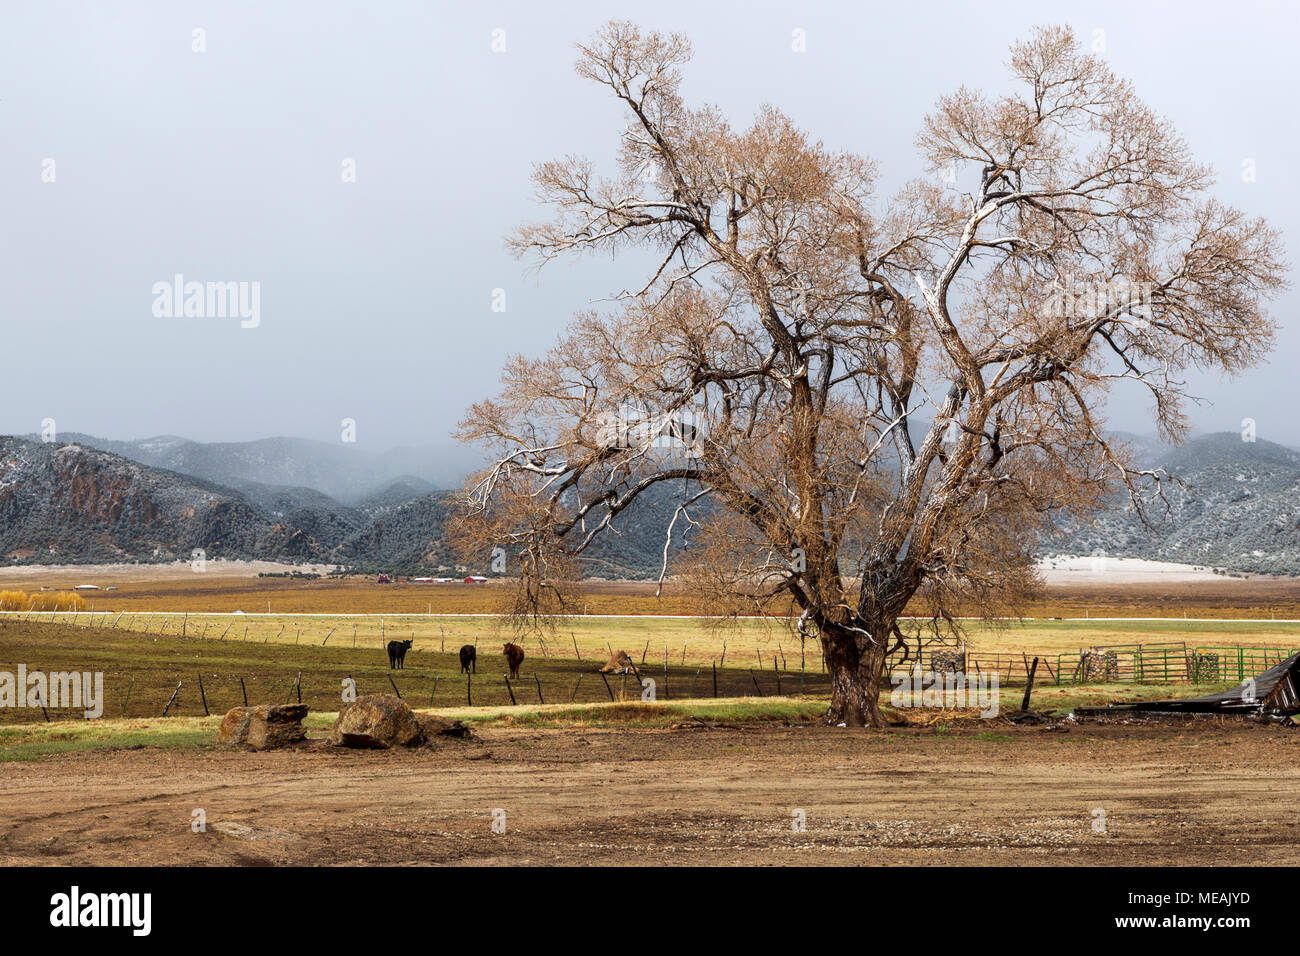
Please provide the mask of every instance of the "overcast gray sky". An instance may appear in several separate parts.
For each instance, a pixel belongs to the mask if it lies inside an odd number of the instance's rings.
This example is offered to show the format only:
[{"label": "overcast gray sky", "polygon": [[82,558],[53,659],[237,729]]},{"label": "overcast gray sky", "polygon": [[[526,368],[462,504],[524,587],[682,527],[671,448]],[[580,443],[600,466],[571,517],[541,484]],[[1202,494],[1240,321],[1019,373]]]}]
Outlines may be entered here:
[{"label": "overcast gray sky", "polygon": [[[830,146],[863,152],[880,162],[883,194],[921,172],[912,137],[937,97],[963,84],[1004,90],[1007,47],[1036,23],[1068,23],[1088,45],[1103,39],[1107,58],[1219,173],[1218,196],[1283,228],[1293,260],[1300,245],[1296,39],[1300,13],[1286,3],[1011,2],[996,7],[935,3],[604,2],[445,4],[406,2],[5,2],[0,9],[0,288],[3,300],[0,376],[0,432],[31,432],[52,417],[61,429],[128,439],[170,432],[201,440],[242,440],[283,434],[337,441],[342,417],[356,419],[358,443],[373,448],[442,441],[470,402],[493,391],[505,355],[546,349],[573,312],[635,280],[636,263],[560,263],[535,276],[505,252],[501,239],[516,223],[539,216],[528,178],[532,162],[571,152],[611,161],[622,117],[606,95],[573,73],[574,45],[612,16],[688,33],[697,52],[684,86],[689,100],[716,102],[739,126],[765,101],[778,105]],[[1300,445],[1298,293],[1292,290],[1275,305],[1283,330],[1272,363],[1233,383],[1199,376],[1192,383],[1213,404],[1194,413],[1201,430],[1237,429],[1243,416],[1257,419],[1260,437]],[[244,329],[237,318],[156,318],[152,286],[179,273],[188,280],[260,282],[260,325]],[[1111,410],[1114,427],[1147,432],[1147,409],[1127,396]],[[506,312],[492,312],[493,289],[506,289]],[[806,53],[791,51],[794,29],[806,31]],[[496,29],[504,30],[505,52],[492,52]],[[1245,160],[1254,161],[1255,182],[1242,181]]]}]

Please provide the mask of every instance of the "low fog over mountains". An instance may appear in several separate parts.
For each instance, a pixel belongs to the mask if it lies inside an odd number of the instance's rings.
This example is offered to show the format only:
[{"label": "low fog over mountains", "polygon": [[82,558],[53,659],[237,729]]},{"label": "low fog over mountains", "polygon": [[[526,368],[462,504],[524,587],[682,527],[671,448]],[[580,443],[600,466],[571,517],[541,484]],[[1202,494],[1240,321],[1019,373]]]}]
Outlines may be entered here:
[{"label": "low fog over mountains", "polygon": [[[66,433],[56,445],[25,438],[0,438],[0,562],[45,564],[185,560],[198,547],[210,557],[334,563],[360,570],[412,574],[457,566],[443,536],[448,494],[480,461],[462,446],[426,446],[370,455],[353,446],[280,438],[241,443],[206,444],[170,437],[124,442]],[[1044,543],[1044,553],[1136,557],[1254,572],[1300,574],[1300,451],[1225,433],[1201,436],[1178,448],[1128,436],[1146,467],[1164,467],[1182,483],[1170,488],[1171,515],[1148,529],[1120,502],[1087,526],[1065,528],[1060,538]],[[641,579],[658,574],[667,519],[683,495],[665,484],[615,523],[617,532],[591,554],[590,574]]]},{"label": "low fog over mountains", "polygon": [[399,565],[412,570],[444,555],[440,540],[445,489],[459,485],[478,460],[459,446],[406,448],[372,456],[354,447],[282,437],[243,443],[205,444],[172,437],[119,442],[65,432],[58,443],[46,444],[32,439],[0,438],[0,561],[7,563],[63,563],[186,560],[197,547],[211,557],[340,563],[364,568]]},{"label": "low fog over mountains", "polygon": [[60,443],[72,443],[113,453],[136,462],[236,488],[276,486],[314,490],[349,505],[357,505],[399,483],[423,493],[458,486],[465,476],[481,464],[479,457],[461,445],[450,442],[371,453],[359,445],[279,437],[232,443],[201,443],[170,435],[132,441],[115,441],[77,433],[59,433]]}]

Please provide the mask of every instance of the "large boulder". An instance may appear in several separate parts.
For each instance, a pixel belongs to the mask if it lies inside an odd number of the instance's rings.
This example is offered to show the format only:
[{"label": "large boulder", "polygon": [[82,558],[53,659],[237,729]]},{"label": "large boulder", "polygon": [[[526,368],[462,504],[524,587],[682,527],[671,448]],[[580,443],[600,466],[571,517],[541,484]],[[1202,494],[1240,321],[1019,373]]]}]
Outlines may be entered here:
[{"label": "large boulder", "polygon": [[416,746],[423,742],[423,735],[415,714],[405,702],[393,695],[377,694],[362,696],[342,709],[331,731],[330,740],[333,744],[354,748],[388,748],[396,746]]},{"label": "large boulder", "polygon": [[230,710],[222,719],[216,743],[231,746],[245,746],[258,750],[273,749],[293,745],[306,737],[302,722],[308,711],[307,705],[300,704],[286,705],[263,704],[255,707],[237,707]]},{"label": "large boulder", "polygon": [[404,701],[393,695],[377,694],[362,696],[342,709],[331,731],[330,742],[335,745],[353,748],[382,748],[419,746],[440,735],[464,736],[469,732],[462,723],[430,715],[417,715]]}]

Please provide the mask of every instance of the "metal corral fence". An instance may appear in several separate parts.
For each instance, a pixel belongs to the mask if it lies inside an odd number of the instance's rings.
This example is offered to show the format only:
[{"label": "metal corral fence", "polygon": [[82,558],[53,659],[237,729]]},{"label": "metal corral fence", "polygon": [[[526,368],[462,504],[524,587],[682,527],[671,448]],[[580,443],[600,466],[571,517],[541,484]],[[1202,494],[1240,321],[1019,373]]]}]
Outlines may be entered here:
[{"label": "metal corral fence", "polygon": [[1058,655],[1056,659],[1056,683],[1215,683],[1227,681],[1244,681],[1296,654],[1296,649],[1283,647],[1209,646],[1187,646],[1184,642],[1163,643],[1103,646],[1085,649],[1077,653]]},{"label": "metal corral fence", "polygon": [[[1030,652],[983,654],[948,649],[924,650],[921,655],[922,669],[930,673],[961,672],[968,677],[987,677],[996,673],[1001,684],[1025,683],[1037,657],[1038,663],[1035,680],[1059,685],[1109,683],[1176,684],[1245,681],[1296,653],[1294,648],[1259,646],[1190,646],[1183,642],[1159,643],[1098,646],[1071,653],[1047,655]],[[913,671],[918,664],[914,655],[905,660],[893,657],[888,668],[891,674]]]}]

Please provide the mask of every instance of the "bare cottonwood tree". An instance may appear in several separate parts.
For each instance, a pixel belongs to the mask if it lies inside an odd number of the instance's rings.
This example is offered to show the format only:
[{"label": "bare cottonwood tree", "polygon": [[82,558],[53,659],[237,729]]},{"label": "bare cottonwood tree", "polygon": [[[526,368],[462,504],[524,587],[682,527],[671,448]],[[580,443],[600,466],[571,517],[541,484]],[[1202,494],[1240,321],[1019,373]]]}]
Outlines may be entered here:
[{"label": "bare cottonwood tree", "polygon": [[956,606],[1007,610],[1036,583],[1033,557],[1039,534],[1063,514],[1085,514],[1125,491],[1139,510],[1159,500],[1164,475],[1135,470],[1125,448],[1108,439],[1098,407],[1115,381],[1138,383],[1149,396],[1160,433],[1175,440],[1185,435],[1186,368],[1244,369],[1268,350],[1273,329],[1264,304],[1284,283],[1284,257],[1276,231],[1209,197],[1211,171],[1194,162],[1184,141],[1097,57],[1081,53],[1068,28],[1041,28],[1011,50],[1012,91],[994,98],[964,88],[940,100],[916,139],[929,170],[885,202],[873,197],[874,165],[863,157],[829,151],[771,107],[739,131],[712,107],[690,108],[680,98],[680,69],[691,57],[687,40],[612,22],[580,49],[577,73],[608,88],[628,112],[616,169],[602,176],[585,159],[570,157],[538,165],[535,180],[554,217],[518,231],[511,245],[542,263],[567,253],[657,250],[656,268],[610,307],[578,316],[549,354],[508,364],[499,396],[471,408],[461,437],[493,446],[495,462],[466,486],[463,520],[480,543],[501,542],[523,561],[522,604],[553,614],[565,605],[548,567],[570,567],[637,499],[666,482],[681,499],[671,523],[699,525],[693,579],[721,595],[793,605],[801,632],[819,637],[834,689],[827,721],[879,726],[878,693],[885,657],[902,637],[897,621],[910,602],[942,628]]}]

